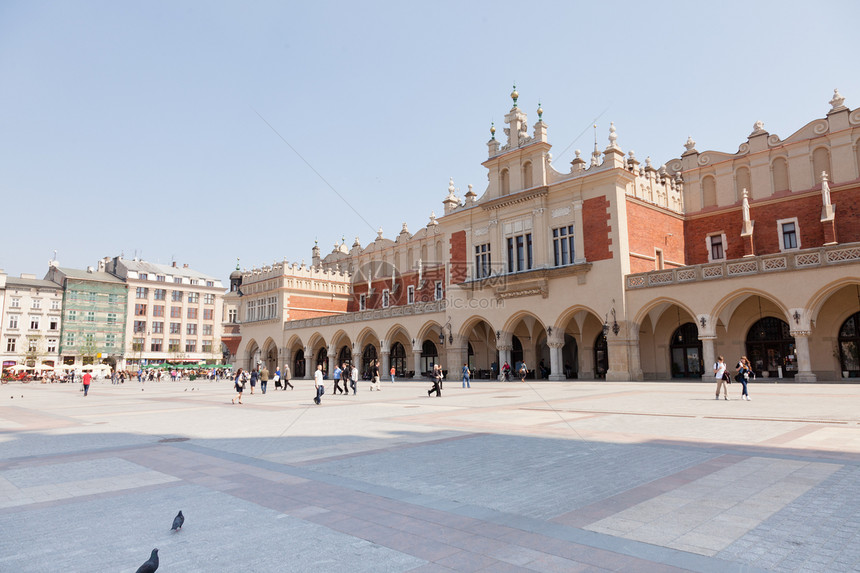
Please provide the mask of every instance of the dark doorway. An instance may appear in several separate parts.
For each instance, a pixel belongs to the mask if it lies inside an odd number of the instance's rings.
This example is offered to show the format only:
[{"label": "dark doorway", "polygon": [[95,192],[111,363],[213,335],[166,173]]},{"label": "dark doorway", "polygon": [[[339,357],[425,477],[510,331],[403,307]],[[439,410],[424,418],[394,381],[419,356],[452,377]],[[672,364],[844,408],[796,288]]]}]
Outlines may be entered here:
[{"label": "dark doorway", "polygon": [[421,364],[421,374],[429,374],[432,370],[433,364],[438,363],[438,353],[436,345],[431,340],[425,340],[422,345]]},{"label": "dark doorway", "polygon": [[597,336],[594,343],[594,357],[595,379],[605,379],[608,368],[608,350],[606,338],[601,331]]},{"label": "dark doorway", "polygon": [[395,373],[397,377],[402,377],[406,375],[406,352],[404,347],[400,342],[396,342],[391,346],[390,355],[391,367],[395,368]]},{"label": "dark doorway", "polygon": [[572,336],[568,334],[565,334],[564,341],[564,346],[562,350],[562,362],[563,372],[566,379],[574,379],[578,378],[578,347],[576,339]]},{"label": "dark doorway", "polygon": [[303,349],[298,349],[295,355],[292,376],[295,378],[304,378],[306,374],[306,363]]},{"label": "dark doorway", "polygon": [[682,325],[673,332],[670,342],[671,366],[671,373],[673,378],[701,378],[703,370],[702,353],[702,344],[698,337],[698,329],[694,323],[689,322]]},{"label": "dark doorway", "polygon": [[843,377],[855,378],[860,377],[860,311],[847,319],[842,325],[839,332],[838,342],[839,346],[841,371]]},{"label": "dark doorway", "polygon": [[783,378],[794,378],[797,368],[794,339],[790,334],[790,329],[788,324],[780,319],[773,317],[764,317],[755,323],[748,332],[746,342],[746,353],[757,377],[778,377],[781,368]]},{"label": "dark doorway", "polygon": [[378,357],[376,348],[371,344],[366,344],[362,353],[362,359],[361,372],[363,373],[364,379],[368,380],[371,376],[371,369]]}]

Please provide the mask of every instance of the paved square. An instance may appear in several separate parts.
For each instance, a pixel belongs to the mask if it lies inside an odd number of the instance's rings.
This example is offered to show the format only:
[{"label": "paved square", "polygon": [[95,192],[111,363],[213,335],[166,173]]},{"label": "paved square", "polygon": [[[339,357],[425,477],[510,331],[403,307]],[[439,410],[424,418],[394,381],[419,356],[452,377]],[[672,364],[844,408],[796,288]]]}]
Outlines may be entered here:
[{"label": "paved square", "polygon": [[[860,385],[759,384],[752,387],[753,401],[715,401],[707,383],[477,383],[465,391],[451,383],[440,398],[427,398],[425,382],[402,382],[353,396],[325,396],[321,407],[313,404],[312,382],[298,381],[296,390],[244,396],[245,405],[231,405],[231,383],[194,381],[114,385],[98,381],[85,399],[76,385],[1,385],[0,391],[0,572],[134,571],[158,546],[162,571],[392,571],[860,571]],[[182,530],[173,534],[169,525],[180,508],[187,518]]]}]

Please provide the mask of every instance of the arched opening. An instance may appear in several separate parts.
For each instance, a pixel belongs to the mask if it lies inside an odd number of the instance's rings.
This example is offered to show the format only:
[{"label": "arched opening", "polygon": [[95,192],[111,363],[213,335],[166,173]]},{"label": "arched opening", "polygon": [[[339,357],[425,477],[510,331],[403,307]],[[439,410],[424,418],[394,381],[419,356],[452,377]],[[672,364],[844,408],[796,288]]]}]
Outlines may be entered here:
[{"label": "arched opening", "polygon": [[780,157],[775,159],[772,164],[772,171],[773,189],[774,193],[777,193],[789,190],[789,182],[787,162],[785,159]]},{"label": "arched opening", "polygon": [[425,340],[422,345],[421,360],[421,371],[423,374],[427,374],[431,372],[434,364],[438,362],[438,351],[435,343],[429,340]]},{"label": "arched opening", "polygon": [[304,378],[306,374],[306,364],[305,357],[303,349],[298,349],[295,353],[292,376],[295,378]]},{"label": "arched opening", "polygon": [[855,378],[860,377],[860,311],[846,319],[839,331],[838,340],[840,364],[843,378]]},{"label": "arched opening", "polygon": [[470,341],[467,345],[467,363],[470,370],[474,369],[474,350]]},{"label": "arched opening", "polygon": [[752,195],[751,178],[749,169],[746,167],[741,167],[737,169],[735,176],[736,180],[736,200],[741,200],[743,196],[743,190],[746,189],[751,197]]},{"label": "arched opening", "polygon": [[501,195],[506,195],[510,193],[510,187],[509,174],[507,169],[503,169],[500,174],[500,189]]},{"label": "arched opening", "polygon": [[794,378],[797,368],[794,338],[790,335],[790,329],[787,323],[776,317],[764,317],[754,323],[746,335],[746,354],[757,377],[778,377],[781,371],[783,377]]},{"label": "arched opening", "polygon": [[328,362],[327,349],[323,346],[317,351],[315,363],[315,367],[321,365],[324,376],[328,376]]},{"label": "arched opening", "polygon": [[523,171],[523,189],[530,189],[533,185],[532,166],[532,162],[526,162],[523,166],[522,173]]},{"label": "arched opening", "polygon": [[717,206],[716,182],[714,176],[705,176],[702,181],[703,201],[703,207]]},{"label": "arched opening", "polygon": [[512,337],[512,347],[511,354],[512,366],[515,373],[519,372],[521,366],[524,360],[524,351],[523,346],[519,338],[515,334]]},{"label": "arched opening", "polygon": [[670,340],[671,372],[673,378],[701,378],[703,370],[702,353],[702,344],[698,337],[698,329],[694,323],[688,322],[675,329]]},{"label": "arched opening", "polygon": [[821,178],[822,172],[826,172],[831,183],[833,182],[833,174],[830,165],[830,154],[828,149],[824,147],[819,147],[813,151],[813,185],[820,185],[822,180]]},{"label": "arched opening", "polygon": [[337,360],[339,365],[347,364],[351,366],[352,360],[352,352],[350,346],[344,345],[339,351]]},{"label": "arched opening", "polygon": [[563,372],[566,379],[574,379],[578,378],[579,362],[577,341],[572,335],[565,333],[564,340],[564,345],[562,349],[562,360]]},{"label": "arched opening", "polygon": [[371,376],[371,369],[378,357],[377,351],[376,347],[371,344],[367,344],[364,348],[362,354],[361,372],[363,373],[364,379],[368,380]]},{"label": "arched opening", "polygon": [[406,352],[404,346],[400,342],[396,342],[391,346],[390,355],[391,367],[395,368],[395,373],[397,377],[402,377],[406,376]]},{"label": "arched opening", "polygon": [[467,340],[467,362],[471,371],[472,379],[493,379],[499,376],[500,368],[498,362],[499,356],[496,333],[487,321],[481,319],[470,319],[461,332]]},{"label": "arched opening", "polygon": [[278,369],[278,365],[279,361],[277,347],[274,343],[273,343],[268,346],[265,356],[264,364],[272,375]]},{"label": "arched opening", "polygon": [[605,379],[608,368],[608,350],[606,338],[602,332],[597,335],[593,346],[594,356],[595,378],[600,379]]}]

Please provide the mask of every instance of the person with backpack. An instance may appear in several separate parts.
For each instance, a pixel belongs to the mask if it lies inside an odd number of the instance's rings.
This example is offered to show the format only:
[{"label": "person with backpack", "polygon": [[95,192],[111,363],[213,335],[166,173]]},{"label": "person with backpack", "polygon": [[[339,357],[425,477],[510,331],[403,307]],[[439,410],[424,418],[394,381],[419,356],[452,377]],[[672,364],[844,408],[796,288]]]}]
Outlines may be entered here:
[{"label": "person with backpack", "polygon": [[727,368],[723,356],[719,355],[717,362],[713,365],[715,379],[717,384],[716,391],[716,399],[719,400],[720,389],[722,388],[724,395],[724,399],[728,401],[727,392],[727,384],[728,380]]},{"label": "person with backpack", "polygon": [[737,373],[735,379],[742,384],[742,399],[744,400],[751,401],[748,393],[748,384],[749,378],[753,371],[750,363],[746,356],[742,356],[736,366]]}]

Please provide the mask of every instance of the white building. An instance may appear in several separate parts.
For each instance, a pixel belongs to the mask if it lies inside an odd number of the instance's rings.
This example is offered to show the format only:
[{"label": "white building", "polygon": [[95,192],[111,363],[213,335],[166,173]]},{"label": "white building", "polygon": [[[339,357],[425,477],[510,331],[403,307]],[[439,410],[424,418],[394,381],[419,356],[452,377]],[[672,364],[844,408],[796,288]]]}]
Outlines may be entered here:
[{"label": "white building", "polygon": [[0,270],[0,359],[4,370],[16,365],[24,365],[35,370],[49,369],[58,365],[63,292],[60,286],[50,281],[37,279],[32,274],[23,274],[19,277],[9,277]]}]

